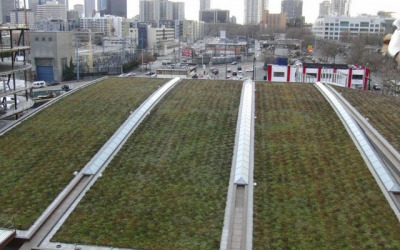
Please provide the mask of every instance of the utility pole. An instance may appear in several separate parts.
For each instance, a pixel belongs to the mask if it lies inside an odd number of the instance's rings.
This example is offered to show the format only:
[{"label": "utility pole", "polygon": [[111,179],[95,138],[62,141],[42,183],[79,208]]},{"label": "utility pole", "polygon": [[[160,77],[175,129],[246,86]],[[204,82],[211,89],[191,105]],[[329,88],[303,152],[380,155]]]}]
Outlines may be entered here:
[{"label": "utility pole", "polygon": [[227,79],[228,72],[227,71],[227,58],[226,54],[227,52],[226,45],[227,45],[225,41],[225,73],[226,71],[225,79]]},{"label": "utility pole", "polygon": [[75,42],[76,58],[76,65],[77,81],[81,80],[80,79],[79,68],[79,52],[78,37],[78,33],[75,33]]},{"label": "utility pole", "polygon": [[256,57],[254,57],[253,62],[253,79],[255,82],[256,78],[255,80],[256,75],[256,71],[255,67]]}]

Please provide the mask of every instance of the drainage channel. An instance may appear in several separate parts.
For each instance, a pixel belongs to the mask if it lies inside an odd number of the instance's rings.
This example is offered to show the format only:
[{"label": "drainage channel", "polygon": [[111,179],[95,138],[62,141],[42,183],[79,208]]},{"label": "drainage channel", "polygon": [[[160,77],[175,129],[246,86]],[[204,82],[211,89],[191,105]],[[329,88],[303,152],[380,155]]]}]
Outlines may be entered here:
[{"label": "drainage channel", "polygon": [[232,163],[231,176],[228,191],[227,202],[225,210],[225,214],[224,223],[221,240],[220,249],[226,250],[230,249],[239,250],[252,249],[253,217],[253,180],[254,158],[254,121],[255,117],[254,113],[255,109],[255,82],[248,80],[243,84],[236,132],[234,152]]},{"label": "drainage channel", "polygon": [[21,249],[47,249],[58,248],[60,247],[49,242],[57,231],[76,207],[85,194],[101,175],[102,173],[130,136],[143,120],[167,93],[174,88],[181,79],[175,78],[162,86],[143,102],[128,118],[98,152],[75,177],[71,182],[60,194],[35,224],[35,230],[31,231],[25,238],[29,241],[24,244]]},{"label": "drainage channel", "polygon": [[399,220],[400,220],[400,187],[396,179],[399,177],[397,168],[393,169],[393,166],[399,167],[397,160],[399,159],[397,151],[393,150],[390,145],[371,125],[366,122],[362,121],[362,117],[354,107],[345,100],[335,91],[331,88],[319,82],[315,85],[328,101],[331,105],[342,121],[346,129],[357,147],[367,166],[377,182],[389,204]]}]

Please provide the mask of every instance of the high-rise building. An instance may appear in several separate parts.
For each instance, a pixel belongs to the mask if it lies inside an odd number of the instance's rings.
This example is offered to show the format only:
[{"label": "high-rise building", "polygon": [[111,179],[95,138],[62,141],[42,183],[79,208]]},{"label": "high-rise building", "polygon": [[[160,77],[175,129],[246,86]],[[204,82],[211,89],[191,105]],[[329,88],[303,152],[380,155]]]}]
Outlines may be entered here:
[{"label": "high-rise building", "polygon": [[139,8],[140,18],[140,22],[150,23],[154,23],[157,27],[158,26],[160,19],[160,2],[158,1],[141,0],[140,3]]},{"label": "high-rise building", "polygon": [[269,0],[261,0],[261,9],[262,11],[267,10],[269,10]]},{"label": "high-rise building", "polygon": [[0,9],[0,18],[1,22],[5,23],[6,22],[10,22],[10,12],[13,10],[15,10],[15,5],[14,7],[15,1],[13,0],[1,0]]},{"label": "high-rise building", "polygon": [[[24,9],[18,9],[17,13],[14,11],[13,10],[10,14],[10,23],[13,24],[25,24],[25,13]],[[28,24],[28,28],[30,29],[34,29],[35,27],[35,17],[33,12],[29,9],[26,12],[26,17]],[[18,17],[15,16],[18,15]]]},{"label": "high-rise building", "polygon": [[85,13],[85,17],[92,17],[93,13],[95,10],[95,0],[85,0],[84,3]]},{"label": "high-rise building", "polygon": [[351,0],[331,0],[331,14],[339,16],[350,16],[350,8]]},{"label": "high-rise building", "polygon": [[173,2],[170,2],[166,0],[161,0],[160,3],[160,20],[173,20]]},{"label": "high-rise building", "polygon": [[262,8],[264,0],[245,0],[244,13],[244,24],[256,24],[260,23],[262,15]]},{"label": "high-rise building", "polygon": [[127,18],[127,0],[108,0],[106,6],[105,14],[110,15]]},{"label": "high-rise building", "polygon": [[326,16],[330,14],[330,9],[331,5],[330,1],[326,0],[324,0],[324,1],[320,3],[319,10],[319,17],[321,17]]},{"label": "high-rise building", "polygon": [[76,4],[73,6],[73,10],[77,11],[80,18],[83,17],[84,17],[84,5],[80,4]]},{"label": "high-rise building", "polygon": [[173,2],[173,20],[184,20],[185,18],[185,3],[183,2]]},{"label": "high-rise building", "polygon": [[160,27],[160,21],[162,21],[161,23],[165,24],[165,21],[182,20],[185,18],[185,4],[182,2],[171,2],[167,0],[140,0],[140,22],[152,23],[154,27]]},{"label": "high-rise building", "polygon": [[37,12],[37,7],[39,4],[39,0],[28,0],[28,6],[32,11],[35,15]]},{"label": "high-rise building", "polygon": [[40,20],[44,18],[51,19],[58,19],[67,20],[67,13],[66,6],[58,3],[58,1],[49,1],[45,4],[37,6],[37,20]]},{"label": "high-rise building", "polygon": [[289,19],[293,18],[297,18],[302,17],[302,13],[303,1],[301,0],[282,0],[281,5],[281,13],[286,13],[286,17]]},{"label": "high-rise building", "polygon": [[107,7],[107,0],[97,0],[97,10],[100,12],[106,9]]},{"label": "high-rise building", "polygon": [[211,10],[204,10],[200,11],[200,21],[207,23],[229,23],[230,19],[229,14],[229,10],[210,9]]},{"label": "high-rise building", "polygon": [[210,9],[210,0],[200,0],[200,11],[202,10],[206,10]]}]

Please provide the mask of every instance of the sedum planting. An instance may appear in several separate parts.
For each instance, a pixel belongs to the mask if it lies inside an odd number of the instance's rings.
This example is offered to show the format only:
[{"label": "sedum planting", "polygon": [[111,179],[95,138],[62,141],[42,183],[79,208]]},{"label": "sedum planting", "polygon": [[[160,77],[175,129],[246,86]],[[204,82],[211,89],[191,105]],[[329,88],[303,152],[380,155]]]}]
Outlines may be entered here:
[{"label": "sedum planting", "polygon": [[219,249],[232,159],[236,126],[242,83],[235,81],[224,81],[188,80],[182,82],[166,96],[137,129],[104,172],[102,176],[85,196],[52,241],[130,248],[151,249]]},{"label": "sedum planting", "polygon": [[71,180],[74,172],[81,170],[129,115],[131,110],[133,110],[165,81],[157,79],[143,79],[111,78],[83,89],[61,100],[29,119],[0,138],[0,217],[5,219],[14,217],[15,226],[20,229],[28,229],[33,223]]},{"label": "sedum planting", "polygon": [[314,86],[310,84],[272,84],[258,83],[256,92],[255,169],[254,215],[254,249],[396,249],[400,248],[400,224],[339,119],[329,104]]},{"label": "sedum planting", "polygon": [[370,92],[338,87],[334,88],[343,95],[362,115],[368,119],[372,126],[376,129],[391,143],[393,147],[400,151],[400,135],[399,131],[400,119],[400,98],[398,97],[379,94]]}]

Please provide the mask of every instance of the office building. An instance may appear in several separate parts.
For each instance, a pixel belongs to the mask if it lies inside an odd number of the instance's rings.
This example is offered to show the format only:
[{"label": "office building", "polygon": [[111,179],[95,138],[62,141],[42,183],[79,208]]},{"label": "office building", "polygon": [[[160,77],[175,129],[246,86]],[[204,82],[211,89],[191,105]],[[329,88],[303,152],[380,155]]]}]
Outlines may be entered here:
[{"label": "office building", "polygon": [[268,30],[278,32],[284,32],[286,29],[286,13],[269,13],[268,9],[263,12],[263,20],[265,20],[265,24],[267,25]]},{"label": "office building", "polygon": [[200,0],[200,11],[203,10],[209,10],[210,8],[210,0]]},{"label": "office building", "polygon": [[302,17],[302,13],[303,1],[301,0],[283,0],[281,3],[281,13],[286,13],[286,17],[290,19],[291,18],[297,18]]},{"label": "office building", "polygon": [[75,6],[74,4],[73,10],[77,11],[79,15],[80,19],[82,17],[84,17],[84,5],[80,4],[76,4]]},{"label": "office building", "polygon": [[204,10],[200,11],[200,21],[207,23],[229,23],[230,20],[229,15],[229,10],[210,9],[211,10]]},{"label": "office building", "polygon": [[71,10],[67,11],[67,19],[70,20],[77,20],[81,17],[78,11],[74,10]]},{"label": "office building", "polygon": [[89,30],[92,32],[100,32],[104,34],[104,36],[109,37],[121,37],[122,35],[122,17],[108,16],[99,17],[101,16],[96,16],[94,17],[86,17],[81,19],[80,22],[80,28],[83,30]]},{"label": "office building", "polygon": [[314,24],[312,29],[317,38],[336,40],[340,40],[343,36],[357,37],[361,35],[366,35],[370,36],[372,35],[379,36],[383,37],[386,32],[386,26],[388,22],[393,22],[394,18],[390,20],[376,16],[361,16],[355,17],[339,16],[327,16],[318,18]]},{"label": "office building", "polygon": [[326,0],[322,2],[321,1],[319,8],[319,17],[321,17],[326,16],[330,14],[330,9],[331,5],[330,1]]},{"label": "office building", "polygon": [[[160,3],[159,1],[155,1],[141,0],[139,4],[140,18],[140,22],[147,23],[152,23],[154,27],[158,26],[159,25],[160,17]],[[143,26],[142,29],[144,29]]]},{"label": "office building", "polygon": [[102,11],[106,9],[107,7],[107,0],[97,0],[97,11],[101,12]]},{"label": "office building", "polygon": [[173,2],[173,20],[184,20],[185,18],[185,3],[183,2]]},{"label": "office building", "polygon": [[105,14],[107,15],[111,15],[121,17],[127,18],[127,0],[108,0],[106,6]]},{"label": "office building", "polygon": [[350,8],[351,0],[331,0],[331,13],[332,15],[341,16],[350,16]]},{"label": "office building", "polygon": [[182,2],[171,2],[167,0],[156,0],[152,1],[148,0],[140,0],[140,22],[145,22],[150,24],[154,27],[161,27],[161,25],[167,23],[164,21],[171,21],[170,23],[175,20],[183,20],[185,17],[185,4]]},{"label": "office building", "polygon": [[262,8],[264,0],[245,0],[244,3],[245,4],[244,9],[244,24],[259,24],[261,20],[262,14]]},{"label": "office building", "polygon": [[85,17],[90,17],[94,16],[95,10],[95,0],[86,0],[84,1]]},{"label": "office building", "polygon": [[28,6],[32,11],[35,15],[37,12],[37,7],[39,4],[40,0],[28,0]]},{"label": "office building", "polygon": [[10,22],[10,12],[14,10],[15,8],[15,4],[13,0],[1,0],[0,9],[0,18],[1,22],[5,23]]},{"label": "office building", "polygon": [[170,2],[165,0],[161,0],[160,3],[159,8],[160,6],[160,20],[173,20],[173,2]]},{"label": "office building", "polygon": [[57,1],[48,1],[46,4],[37,6],[37,20],[40,20],[44,18],[51,19],[58,19],[67,20],[67,13],[66,6],[58,3]]},{"label": "office building", "polygon": [[[26,24],[25,21],[25,13],[24,9],[18,9],[17,13],[15,11],[10,12],[10,23],[13,24]],[[29,9],[26,10],[26,15],[28,24],[27,27],[32,30],[33,29],[35,28],[35,16],[33,12]],[[16,13],[18,16],[18,18],[16,17]]]}]

